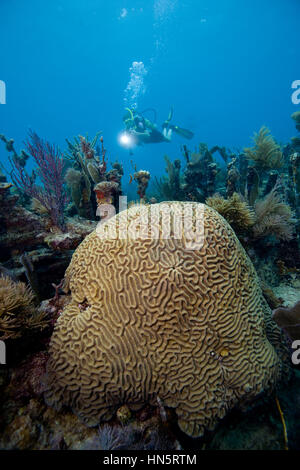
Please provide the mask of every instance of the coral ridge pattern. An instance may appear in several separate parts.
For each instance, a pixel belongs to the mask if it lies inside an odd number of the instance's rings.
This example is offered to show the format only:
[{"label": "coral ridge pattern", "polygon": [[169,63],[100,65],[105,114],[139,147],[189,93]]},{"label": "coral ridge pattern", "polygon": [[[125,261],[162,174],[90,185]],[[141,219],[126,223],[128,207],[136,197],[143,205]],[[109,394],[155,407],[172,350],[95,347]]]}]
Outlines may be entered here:
[{"label": "coral ridge pattern", "polygon": [[[65,288],[71,290],[71,300],[58,319],[50,344],[50,357],[47,368],[47,389],[45,395],[48,404],[57,408],[68,405],[89,427],[110,419],[121,405],[126,404],[135,410],[147,403],[157,405],[157,400],[176,410],[179,427],[190,436],[201,436],[206,429],[212,430],[218,421],[233,407],[245,404],[264,391],[271,391],[282,376],[283,362],[274,347],[281,333],[275,324],[269,323],[271,312],[262,294],[257,275],[252,264],[229,224],[213,209],[197,202],[165,202],[157,205],[160,209],[169,209],[173,222],[170,238],[163,238],[166,218],[162,217],[152,220],[152,227],[159,236],[146,238],[132,236],[142,215],[146,215],[150,205],[138,205],[119,213],[85,238],[75,252],[66,273]],[[174,235],[183,209],[188,206],[193,209],[189,214],[188,225],[195,227],[195,208],[203,208],[204,245],[196,250],[187,249],[184,237],[176,239]],[[128,238],[109,238],[104,235],[114,225],[128,228]]]}]

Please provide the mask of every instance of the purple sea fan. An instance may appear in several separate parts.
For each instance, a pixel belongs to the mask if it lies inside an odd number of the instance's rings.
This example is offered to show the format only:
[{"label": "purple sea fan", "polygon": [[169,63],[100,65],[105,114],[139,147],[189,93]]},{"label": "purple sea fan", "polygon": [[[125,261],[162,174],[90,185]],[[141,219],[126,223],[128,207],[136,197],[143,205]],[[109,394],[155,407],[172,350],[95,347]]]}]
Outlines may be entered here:
[{"label": "purple sea fan", "polygon": [[34,159],[37,165],[36,171],[37,175],[40,179],[42,186],[35,185],[35,177],[29,175],[17,162],[12,162],[13,170],[11,175],[14,183],[18,188],[24,191],[27,195],[36,199],[45,207],[51,219],[52,223],[63,231],[65,230],[64,213],[64,208],[68,200],[67,194],[65,189],[63,173],[64,164],[63,159],[63,155],[57,147],[43,140],[33,131],[29,131],[29,137],[25,143],[27,150]]}]

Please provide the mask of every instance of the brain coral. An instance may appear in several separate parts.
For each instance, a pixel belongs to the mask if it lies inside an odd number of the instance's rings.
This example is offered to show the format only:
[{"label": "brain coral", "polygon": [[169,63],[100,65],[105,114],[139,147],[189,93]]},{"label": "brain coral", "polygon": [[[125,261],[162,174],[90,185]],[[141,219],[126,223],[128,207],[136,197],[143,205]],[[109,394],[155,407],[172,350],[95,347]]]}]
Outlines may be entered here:
[{"label": "brain coral", "polygon": [[[175,408],[180,428],[187,434],[195,437],[202,435],[205,429],[213,429],[219,418],[223,417],[229,409],[247,402],[263,391],[272,389],[282,374],[282,362],[271,343],[279,339],[279,328],[269,322],[270,311],[263,297],[254,268],[228,223],[214,210],[205,205],[192,202],[168,202],[147,206],[135,206],[116,215],[87,237],[76,250],[66,273],[66,288],[71,289],[71,301],[65,308],[57,323],[51,340],[46,401],[53,406],[69,405],[87,425],[92,426],[111,418],[119,406],[126,404],[134,410],[146,403],[157,405],[157,397],[168,407]],[[195,230],[197,213],[203,216],[203,244],[193,249],[188,244],[189,234],[177,238],[183,209],[187,211],[185,227]],[[142,217],[148,215],[151,207],[152,239],[143,229],[145,222]],[[159,216],[155,210],[169,211],[171,215]],[[171,220],[170,238],[166,237],[168,220]],[[122,236],[115,237],[114,229]]]}]

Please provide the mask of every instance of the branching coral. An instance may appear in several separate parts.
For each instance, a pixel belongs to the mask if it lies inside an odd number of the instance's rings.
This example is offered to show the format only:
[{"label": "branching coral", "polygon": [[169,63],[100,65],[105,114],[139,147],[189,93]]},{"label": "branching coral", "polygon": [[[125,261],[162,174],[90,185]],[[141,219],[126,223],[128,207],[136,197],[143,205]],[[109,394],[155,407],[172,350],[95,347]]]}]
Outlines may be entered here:
[{"label": "branching coral", "polygon": [[186,196],[185,199],[202,202],[209,196],[211,196],[215,191],[215,181],[217,173],[217,168],[215,163],[214,163],[212,154],[208,149],[207,145],[201,142],[195,152],[189,152],[185,146],[184,151],[184,155],[187,162],[184,174],[184,180],[182,188]]},{"label": "branching coral", "polygon": [[66,139],[68,145],[68,149],[65,153],[66,159],[70,161],[75,165],[79,167],[81,166],[81,158],[85,156],[83,151],[87,148],[89,151],[89,155],[93,154],[93,159],[96,154],[95,149],[100,133],[99,131],[91,141],[89,140],[88,136],[84,137],[82,136],[74,137],[72,142]]},{"label": "branching coral", "polygon": [[79,138],[80,140],[81,150],[87,160],[92,159],[96,156],[95,155],[94,144],[90,142],[84,137],[80,135]]},{"label": "branching coral", "polygon": [[166,154],[164,157],[166,163],[166,167],[167,177],[164,176],[159,179],[155,177],[155,186],[159,196],[161,200],[184,200],[185,196],[184,192],[181,187],[181,176],[180,174],[181,164],[180,160],[176,160],[172,163],[169,158]]},{"label": "branching coral", "polygon": [[263,170],[282,167],[283,163],[283,156],[279,146],[275,141],[267,127],[263,126],[258,133],[255,133],[254,138],[255,145],[250,148],[245,148],[244,150],[246,157],[254,163],[254,165],[258,167]]},{"label": "branching coral", "polygon": [[229,198],[235,193],[237,193],[239,186],[240,175],[238,170],[236,166],[237,162],[237,158],[234,158],[228,163],[227,168],[227,174],[226,183],[227,189],[226,187],[227,197]]},{"label": "branching coral", "polygon": [[194,152],[190,152],[186,146],[183,146],[183,155],[186,161],[186,166],[182,175],[180,174],[181,167],[181,163],[178,159],[173,162],[165,155],[166,167],[168,177],[162,177],[159,181],[156,177],[155,183],[159,196],[162,200],[177,200],[182,201],[186,200],[203,202],[205,198],[214,194],[216,185],[216,178],[219,172],[219,168],[213,158],[213,152],[220,151],[225,159],[225,150],[218,147],[213,147],[210,152],[206,144],[200,143],[198,148]]},{"label": "branching coral", "polygon": [[31,201],[30,209],[37,214],[42,215],[40,216],[46,217],[48,216],[48,212],[44,205],[42,205],[40,201],[37,199],[33,197]]},{"label": "branching coral", "polygon": [[16,163],[17,163],[22,167],[24,168],[29,157],[29,155],[24,151],[26,150],[21,150],[20,154],[17,154],[17,153],[14,147],[14,142],[13,138],[8,140],[3,134],[0,134],[0,140],[1,140],[5,143],[6,149],[8,152],[12,154],[12,160]]},{"label": "branching coral", "polygon": [[[63,170],[64,165],[63,160],[63,156],[56,146],[44,141],[34,132],[30,131],[29,138],[26,143],[26,148],[37,164],[36,173],[35,172],[30,176],[18,160],[12,158],[11,162],[13,169],[11,175],[14,184],[29,196],[36,199],[44,206],[48,213],[53,224],[63,230],[65,229],[64,214],[64,209],[67,202],[67,196],[64,185]],[[42,186],[38,186],[35,181],[37,175],[40,179]]]},{"label": "branching coral", "polygon": [[40,313],[37,314],[33,303],[34,295],[32,291],[27,287],[25,283],[19,282],[15,282],[9,278],[1,275],[0,280],[0,339],[14,339],[23,335],[26,330],[33,329],[37,329],[42,330],[47,326],[48,322],[44,314]]},{"label": "branching coral", "polygon": [[236,232],[237,233],[249,230],[249,229],[254,223],[255,218],[254,211],[250,208],[246,202],[242,200],[241,196],[237,193],[233,193],[233,195],[229,199],[225,199],[221,196],[217,194],[211,197],[206,200],[206,204],[216,210],[219,214],[223,216]]},{"label": "branching coral", "polygon": [[[295,210],[297,218],[299,219],[300,211],[300,136],[292,137],[292,152],[289,153],[289,158],[288,171],[290,180],[289,195],[289,201],[292,205]],[[291,117],[293,118],[296,124],[296,128],[300,133],[300,111],[296,111],[298,112],[293,113]]]},{"label": "branching coral", "polygon": [[299,220],[300,212],[300,153],[295,152],[290,155],[288,168],[289,178],[288,198],[290,203],[295,210],[296,215]]},{"label": "branching coral", "polygon": [[149,181],[151,176],[149,172],[145,170],[140,170],[136,172],[135,172],[133,176],[134,180],[138,183],[138,188],[137,192],[140,198],[143,199],[145,198],[146,189],[147,189]]},{"label": "branching coral", "polygon": [[255,223],[253,227],[253,232],[254,238],[259,238],[271,235],[272,236],[279,240],[283,240],[287,241],[293,239],[293,234],[295,221],[290,207],[282,201],[280,196],[278,193],[278,185],[276,185],[271,192],[262,199],[257,201],[254,207],[256,216]]},{"label": "branching coral", "polygon": [[69,168],[66,174],[66,182],[71,191],[72,199],[80,216],[91,219],[95,219],[97,205],[94,190],[94,185],[98,185],[104,183],[108,185],[116,183],[119,189],[115,192],[114,205],[118,208],[117,197],[121,192],[121,180],[123,173],[122,165],[117,162],[112,165],[113,169],[107,172],[106,150],[103,143],[103,137],[100,138],[101,148],[96,145],[99,134],[98,132],[93,140],[89,141],[87,137],[79,136],[79,138],[74,138],[74,144],[67,140],[69,149],[67,153],[67,159],[72,162],[73,167]]},{"label": "branching coral", "polygon": [[72,199],[80,216],[91,219],[95,219],[96,205],[95,199],[93,196],[92,185],[98,183],[104,179],[101,174],[100,167],[100,157],[96,155],[95,147],[99,136],[98,132],[95,137],[90,142],[87,137],[79,136],[78,138],[74,137],[74,141],[73,143],[66,139],[68,146],[68,150],[66,153],[66,158],[72,162],[73,166],[67,170],[65,178],[67,185],[70,189]]},{"label": "branching coral", "polygon": [[247,197],[247,199],[250,205],[253,206],[258,196],[259,192],[259,184],[260,180],[258,171],[253,167],[249,167],[247,171],[246,178],[245,193]]},{"label": "branching coral", "polygon": [[[74,203],[80,214],[80,208],[82,193],[81,181],[82,177],[80,171],[76,170],[73,168],[68,168],[68,169],[65,176],[65,180],[67,185],[71,192],[71,196]],[[89,185],[89,191],[91,191],[90,184]]]}]

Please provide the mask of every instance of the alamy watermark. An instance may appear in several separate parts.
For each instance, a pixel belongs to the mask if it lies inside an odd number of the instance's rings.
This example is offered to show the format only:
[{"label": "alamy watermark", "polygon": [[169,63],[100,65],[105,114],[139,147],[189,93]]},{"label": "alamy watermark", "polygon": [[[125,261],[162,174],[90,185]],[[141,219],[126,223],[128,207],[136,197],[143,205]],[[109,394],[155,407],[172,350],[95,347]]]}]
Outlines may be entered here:
[{"label": "alamy watermark", "polygon": [[0,340],[0,365],[5,365],[6,363],[6,346],[4,342],[5,341]]},{"label": "alamy watermark", "polygon": [[0,104],[6,104],[6,85],[4,81],[0,80]]},{"label": "alamy watermark", "polygon": [[291,360],[294,365],[299,365],[300,363],[300,340],[294,340],[291,347],[295,350],[292,354]]},{"label": "alamy watermark", "polygon": [[296,89],[295,90],[292,94],[291,99],[293,104],[297,105],[300,104],[300,80],[294,80],[291,86],[292,89]]},{"label": "alamy watermark", "polygon": [[[137,211],[135,216],[128,218],[127,207],[127,196],[119,196],[119,212],[118,219],[115,218],[116,212],[115,207],[111,204],[102,204],[98,206],[96,215],[102,217],[96,228],[97,235],[102,239],[109,239],[113,240],[117,239],[126,240],[140,239],[145,240],[154,239],[169,239],[182,240],[187,250],[200,250],[204,242],[204,205],[185,204],[174,209],[171,204],[167,202],[159,204],[141,205],[139,210],[137,205]],[[106,224],[109,219],[110,223]]]}]

